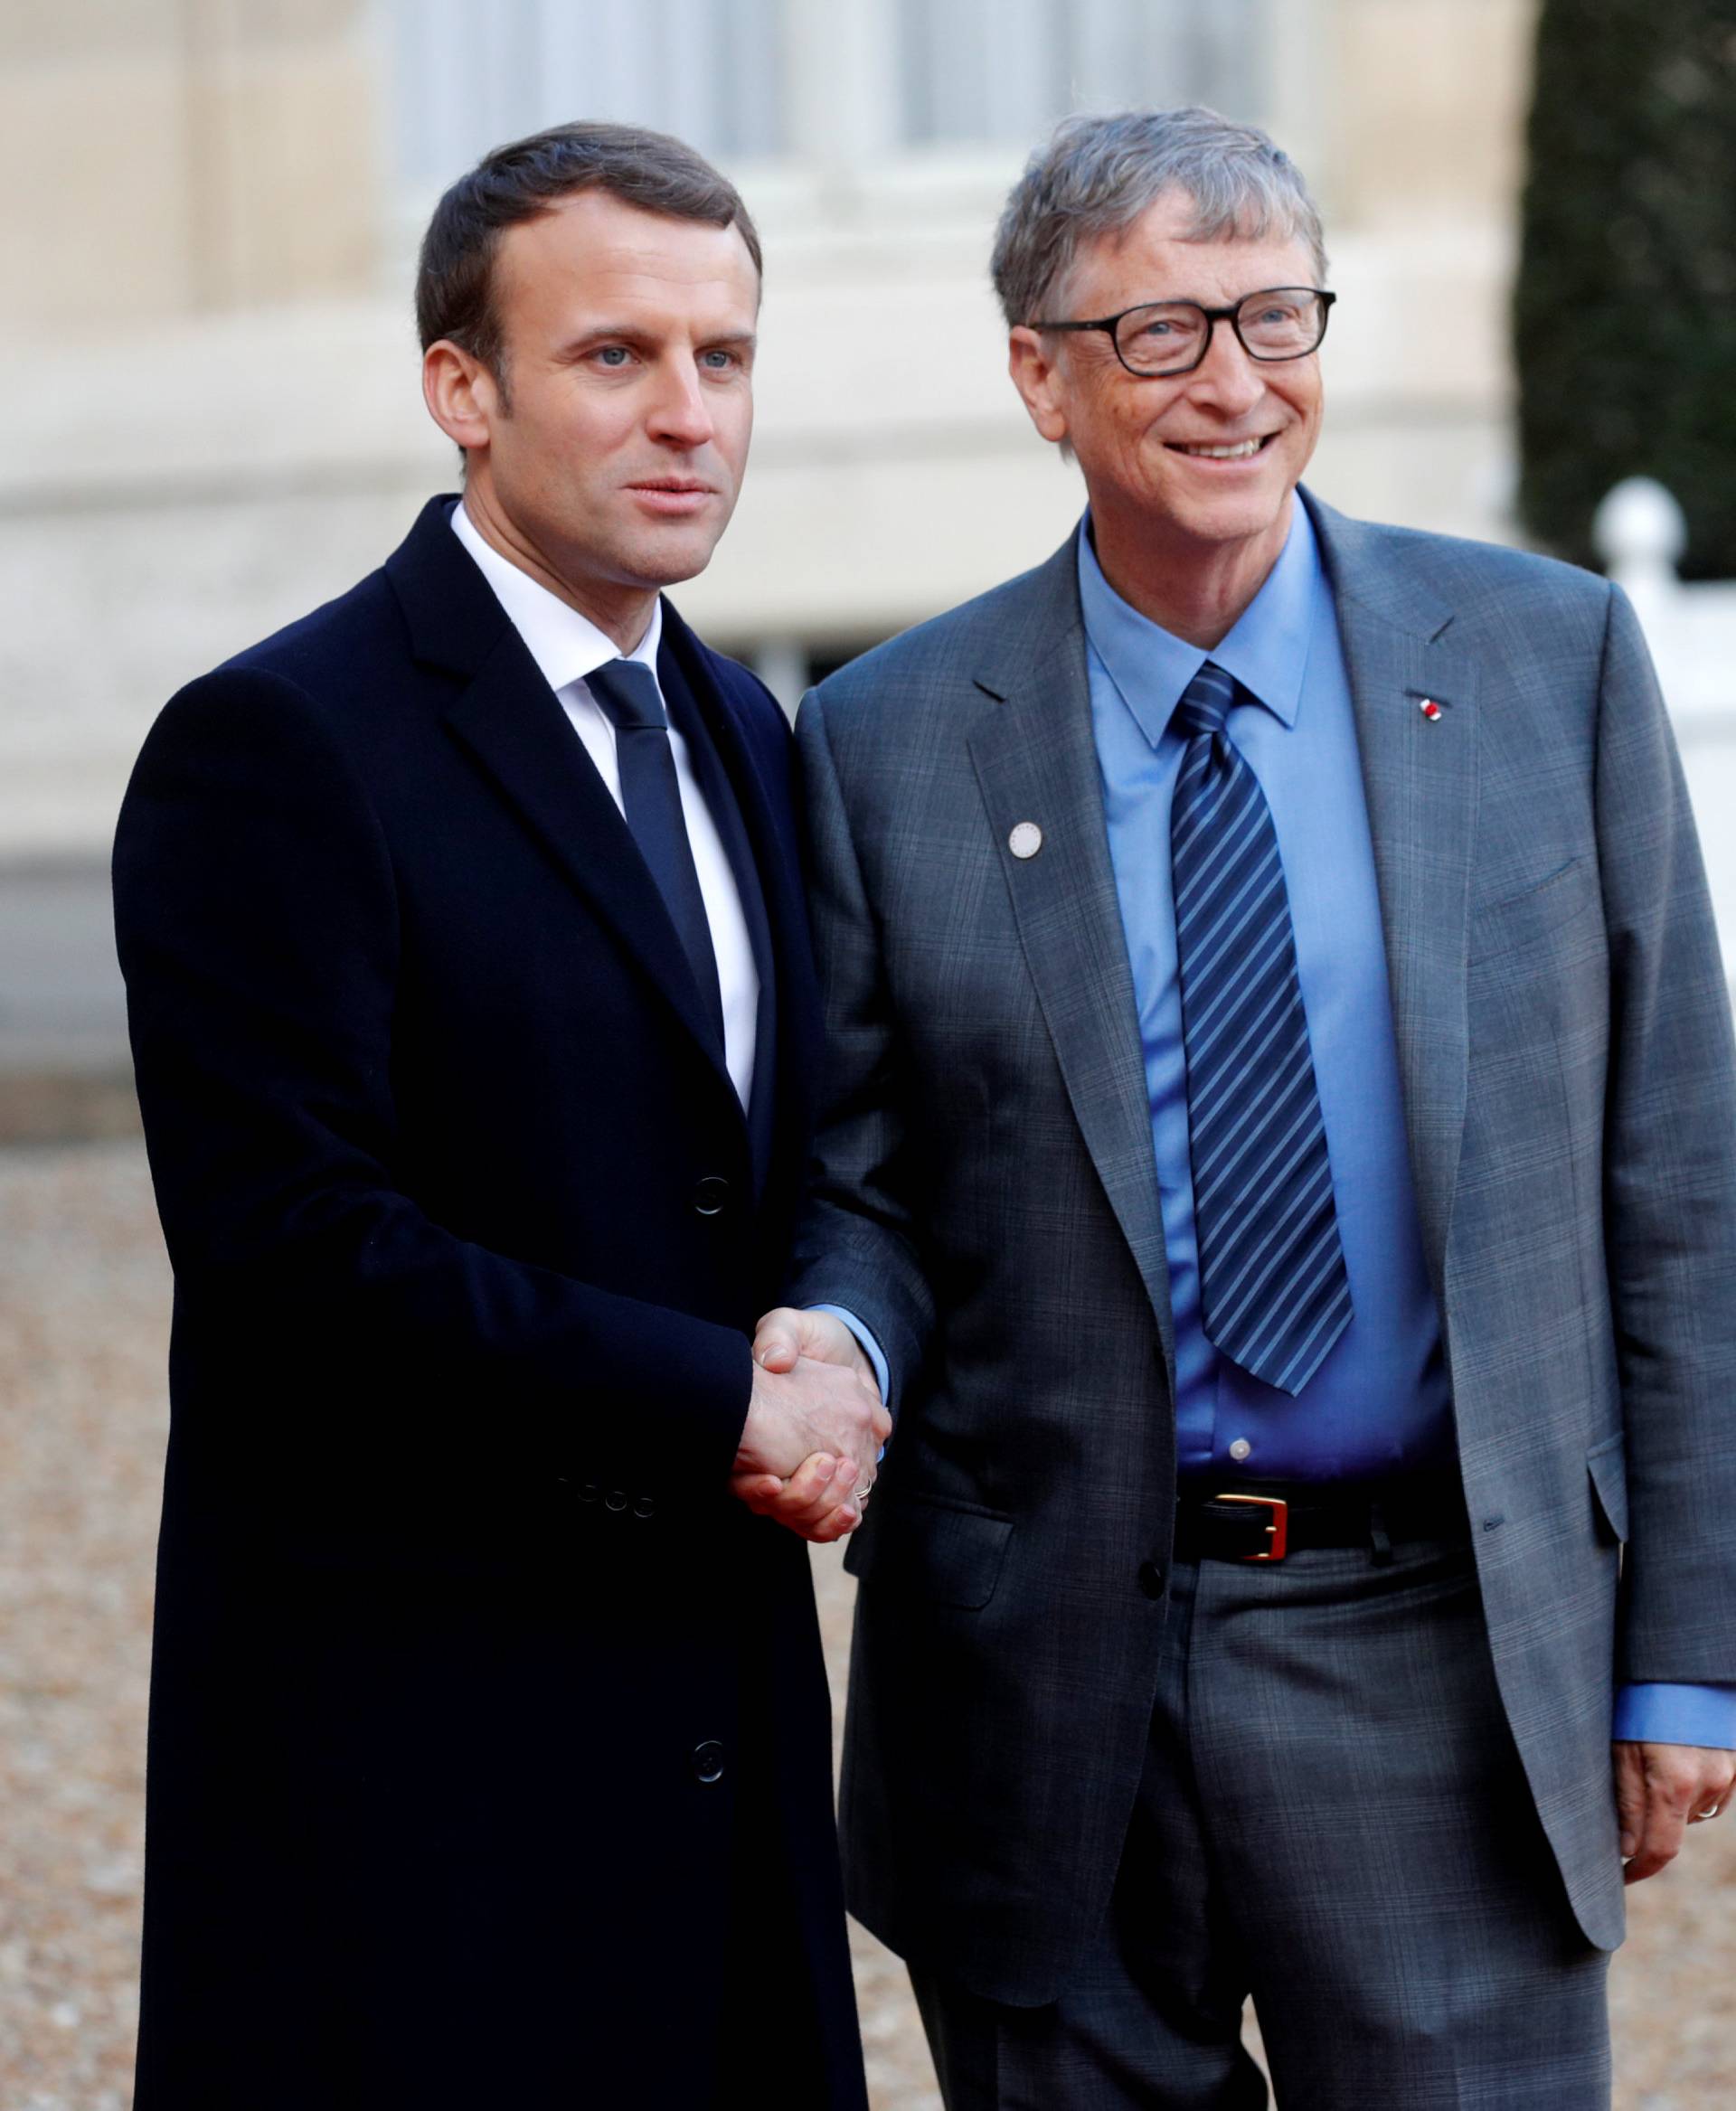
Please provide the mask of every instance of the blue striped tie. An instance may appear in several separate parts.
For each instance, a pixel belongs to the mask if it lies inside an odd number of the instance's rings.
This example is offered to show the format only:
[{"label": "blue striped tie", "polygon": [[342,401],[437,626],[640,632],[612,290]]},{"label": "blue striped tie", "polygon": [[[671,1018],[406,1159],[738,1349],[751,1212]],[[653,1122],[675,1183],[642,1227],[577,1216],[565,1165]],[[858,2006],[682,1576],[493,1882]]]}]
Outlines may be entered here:
[{"label": "blue striped tie", "polygon": [[1172,862],[1187,1071],[1191,1151],[1205,1333],[1222,1353],[1264,1382],[1293,1395],[1305,1386],[1350,1321],[1351,1305],[1276,830],[1258,779],[1224,730],[1238,688],[1231,675],[1207,660],[1177,704],[1174,723],[1187,742],[1172,804]]},{"label": "blue striped tie", "polygon": [[617,760],[624,816],[667,909],[708,1014],[722,1039],[723,1025],[720,984],[710,925],[685,825],[666,714],[656,675],[644,663],[617,658],[591,671],[584,679],[591,694],[617,728]]}]

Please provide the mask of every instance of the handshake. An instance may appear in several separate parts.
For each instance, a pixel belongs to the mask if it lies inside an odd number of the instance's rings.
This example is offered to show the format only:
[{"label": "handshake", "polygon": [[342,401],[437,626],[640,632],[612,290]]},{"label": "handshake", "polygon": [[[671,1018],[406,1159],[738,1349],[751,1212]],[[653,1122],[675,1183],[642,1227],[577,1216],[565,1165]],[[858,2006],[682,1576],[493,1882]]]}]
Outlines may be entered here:
[{"label": "handshake", "polygon": [[761,1318],[754,1339],[752,1393],[731,1476],[731,1491],[750,1508],[818,1544],[838,1540],[857,1527],[873,1484],[880,1449],[892,1428],[870,1362],[851,1330],[830,1313],[778,1308]]}]

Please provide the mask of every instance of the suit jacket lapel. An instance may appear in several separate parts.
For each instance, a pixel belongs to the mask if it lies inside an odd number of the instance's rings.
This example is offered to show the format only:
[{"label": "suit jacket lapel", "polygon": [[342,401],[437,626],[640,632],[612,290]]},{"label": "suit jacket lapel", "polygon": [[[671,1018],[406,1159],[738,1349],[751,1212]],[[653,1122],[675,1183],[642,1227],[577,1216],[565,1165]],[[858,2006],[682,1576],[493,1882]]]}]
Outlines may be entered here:
[{"label": "suit jacket lapel", "polygon": [[[983,718],[969,736],[969,747],[1032,977],[1080,1131],[1146,1286],[1173,1376],[1174,1352],[1167,1266],[1137,1012],[1109,846],[1099,771],[1093,737],[1073,542],[1070,541],[1033,579],[1021,621],[1008,627],[976,675],[978,686],[1001,700],[1001,709]],[[1042,831],[1041,847],[1033,857],[1014,856],[1008,837],[1020,823],[1034,823]]]},{"label": "suit jacket lapel", "polygon": [[458,677],[462,683],[445,712],[448,727],[507,799],[571,883],[610,928],[700,1049],[735,1103],[722,1048],[663,903],[618,809],[584,752],[559,703],[486,582],[449,529],[450,497],[432,500],[385,570],[407,617],[417,658]]},{"label": "suit jacket lapel", "polygon": [[[1467,928],[1477,786],[1477,666],[1451,636],[1452,610],[1416,587],[1401,546],[1392,532],[1346,519],[1308,498],[1335,595],[1338,625],[1351,684],[1379,889],[1405,1112],[1424,1249],[1438,1296],[1444,1298],[1445,1258],[1465,1115],[1468,1060]],[[1423,713],[1425,700],[1439,706],[1439,717]]]}]

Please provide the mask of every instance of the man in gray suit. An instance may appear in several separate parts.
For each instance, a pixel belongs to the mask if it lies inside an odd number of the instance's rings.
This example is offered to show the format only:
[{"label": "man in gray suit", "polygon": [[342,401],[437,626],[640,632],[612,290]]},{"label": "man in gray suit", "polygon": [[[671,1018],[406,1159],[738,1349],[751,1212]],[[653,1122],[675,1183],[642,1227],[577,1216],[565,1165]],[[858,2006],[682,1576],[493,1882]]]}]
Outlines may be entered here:
[{"label": "man in gray suit", "polygon": [[1077,457],[1090,502],[1079,532],[1047,563],[833,676],[802,710],[817,932],[833,1047],[830,1111],[790,1305],[761,1325],[761,1358],[878,1356],[899,1420],[851,1565],[861,1579],[843,1812],[853,1908],[910,1962],[949,2106],[1241,2107],[1266,2101],[1238,2029],[1250,1991],[1285,2106],[1595,2106],[1609,2096],[1604,1964],[1622,1934],[1622,1880],[1657,1871],[1730,1792],[1736,1740],[1736,1098],[1727,995],[1680,772],[1634,615],[1605,581],[1537,557],[1350,521],[1297,488],[1320,429],[1325,266],[1316,216],[1295,168],[1263,136],[1198,110],[1072,120],[1034,157],[1006,207],[995,257],[1015,383],[1040,433]]}]

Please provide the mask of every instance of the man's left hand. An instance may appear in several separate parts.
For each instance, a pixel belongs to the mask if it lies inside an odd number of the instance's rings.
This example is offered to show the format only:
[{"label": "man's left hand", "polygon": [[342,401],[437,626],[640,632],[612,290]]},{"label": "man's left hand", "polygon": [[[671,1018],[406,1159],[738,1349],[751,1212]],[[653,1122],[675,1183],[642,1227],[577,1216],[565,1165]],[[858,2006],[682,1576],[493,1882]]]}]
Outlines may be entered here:
[{"label": "man's left hand", "polygon": [[1715,1816],[1729,1798],[1736,1774],[1736,1753],[1722,1749],[1663,1742],[1617,1741],[1613,1747],[1616,1790],[1625,1880],[1631,1884],[1657,1873],[1680,1852],[1686,1825]]}]

